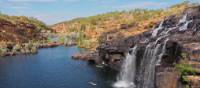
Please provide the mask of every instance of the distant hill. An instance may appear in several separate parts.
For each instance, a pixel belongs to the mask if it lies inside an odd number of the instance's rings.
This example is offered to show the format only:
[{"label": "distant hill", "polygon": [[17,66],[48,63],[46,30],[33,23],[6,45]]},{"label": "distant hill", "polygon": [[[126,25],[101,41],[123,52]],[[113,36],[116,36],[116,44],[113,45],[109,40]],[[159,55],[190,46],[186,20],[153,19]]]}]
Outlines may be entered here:
[{"label": "distant hill", "polygon": [[0,41],[3,42],[17,42],[21,43],[30,41],[31,40],[35,40],[35,41],[43,39],[46,39],[44,38],[46,37],[41,34],[49,31],[50,33],[51,31],[51,29],[47,27],[44,23],[34,18],[31,18],[23,16],[11,16],[3,14],[0,13]]},{"label": "distant hill", "polygon": [[58,33],[62,33],[63,35],[68,37],[73,35],[76,34],[76,39],[75,41],[77,42],[78,46],[86,48],[95,49],[99,44],[100,43],[106,41],[110,41],[119,39],[130,36],[131,35],[135,35],[153,28],[159,21],[161,21],[167,17],[173,15],[177,15],[183,12],[186,8],[191,6],[194,5],[187,2],[183,2],[183,3],[175,5],[165,9],[150,10],[146,9],[135,9],[130,11],[112,12],[98,15],[84,18],[79,18],[68,21],[62,22],[51,26],[53,30],[54,30]]}]

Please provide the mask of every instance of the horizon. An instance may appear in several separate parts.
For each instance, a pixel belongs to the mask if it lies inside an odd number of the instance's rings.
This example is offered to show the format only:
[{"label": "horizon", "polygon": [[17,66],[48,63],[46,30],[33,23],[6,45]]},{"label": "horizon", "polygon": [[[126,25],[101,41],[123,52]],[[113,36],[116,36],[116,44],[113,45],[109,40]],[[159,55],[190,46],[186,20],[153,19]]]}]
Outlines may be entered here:
[{"label": "horizon", "polygon": [[[46,25],[51,25],[65,21],[71,20],[75,18],[92,16],[105,13],[117,11],[122,11],[126,10],[127,11],[132,10],[137,8],[146,9],[154,9],[165,8],[182,2],[186,0],[169,0],[165,1],[159,0],[142,0],[144,1],[137,0],[133,1],[127,0],[121,1],[117,0],[103,1],[105,0],[98,1],[100,0],[88,0],[84,1],[78,0],[2,0],[4,1],[0,1],[0,12],[4,14],[19,16],[25,16],[37,18],[39,20],[43,21]],[[196,0],[190,0],[190,2],[195,3],[199,3],[200,1]]]}]

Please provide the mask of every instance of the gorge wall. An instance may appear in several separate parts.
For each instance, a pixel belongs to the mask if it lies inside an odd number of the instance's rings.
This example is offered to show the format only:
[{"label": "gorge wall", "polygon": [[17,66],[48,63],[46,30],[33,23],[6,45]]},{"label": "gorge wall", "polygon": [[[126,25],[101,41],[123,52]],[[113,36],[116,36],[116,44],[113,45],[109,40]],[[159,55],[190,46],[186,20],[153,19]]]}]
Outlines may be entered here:
[{"label": "gorge wall", "polygon": [[43,23],[40,21],[34,18],[30,18],[23,16],[12,16],[1,14],[0,15],[0,41],[11,42],[18,42],[22,43],[27,42],[31,40],[36,40],[34,41],[41,40],[45,39],[45,36],[41,33],[51,32],[52,30]]},{"label": "gorge wall", "polygon": [[30,54],[37,53],[37,49],[39,48],[46,47],[53,45],[54,44],[47,44],[48,42],[48,34],[52,33],[53,31],[53,30],[43,23],[35,18],[28,17],[22,16],[11,16],[4,14],[0,13],[0,56],[10,56],[18,54]]},{"label": "gorge wall", "polygon": [[153,27],[156,23],[160,21],[165,17],[167,17],[174,14],[178,14],[182,12],[183,12],[183,10],[189,6],[191,6],[191,4],[187,2],[183,2],[169,7],[170,8],[160,9],[136,9],[125,11],[116,11],[102,14],[98,14],[98,15],[80,18],[73,19],[68,21],[61,22],[51,26],[51,28],[59,34],[63,34],[63,36],[66,40],[66,42],[73,41],[74,39],[70,37],[75,37],[75,43],[76,41],[77,46],[84,48],[90,49],[91,50],[95,50],[99,45],[105,41],[119,40],[127,37],[136,35],[148,30],[148,29]]},{"label": "gorge wall", "polygon": [[[112,42],[107,42],[100,45],[97,49],[97,53],[99,54],[95,57],[94,61],[103,61],[112,68],[119,70],[123,62],[126,57],[126,53],[136,52],[136,71],[134,79],[134,82],[137,88],[185,88],[184,82],[182,82],[182,75],[176,67],[177,64],[181,64],[181,61],[187,61],[185,62],[195,70],[195,74],[184,75],[184,79],[185,77],[189,83],[186,84],[190,88],[200,88],[199,74],[200,68],[200,59],[199,54],[200,48],[200,6],[193,6],[195,7],[190,7],[186,9],[182,15],[174,15],[167,17],[151,30],[142,33],[137,35],[133,36],[117,41]],[[130,48],[134,48],[132,47],[137,46],[136,51],[131,51]]]}]

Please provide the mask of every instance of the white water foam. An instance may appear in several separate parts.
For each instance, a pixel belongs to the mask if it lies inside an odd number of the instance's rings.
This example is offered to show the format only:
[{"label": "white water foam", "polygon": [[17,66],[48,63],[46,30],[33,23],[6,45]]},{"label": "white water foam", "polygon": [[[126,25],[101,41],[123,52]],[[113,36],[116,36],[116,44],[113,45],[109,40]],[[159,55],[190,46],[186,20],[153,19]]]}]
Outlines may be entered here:
[{"label": "white water foam", "polygon": [[133,49],[132,47],[132,52],[127,54],[126,59],[124,61],[122,65],[122,67],[120,71],[120,73],[117,79],[117,81],[118,82],[114,83],[113,87],[118,88],[135,88],[134,80],[135,76],[136,66],[136,54],[135,56],[137,47],[136,45]]},{"label": "white water foam", "polygon": [[186,14],[179,20],[179,24],[177,25],[184,23],[183,25],[179,27],[179,31],[184,31],[188,29],[188,27],[189,23],[193,22],[193,20],[189,20],[188,22],[187,18],[187,14]]},{"label": "white water foam", "polygon": [[179,20],[179,24],[182,23],[186,22],[187,20],[187,14],[186,14]]},{"label": "white water foam", "polygon": [[184,31],[188,29],[189,22],[190,23],[194,21],[192,20],[188,21],[186,21],[184,25],[179,28],[179,31]]},{"label": "white water foam", "polygon": [[159,30],[163,29],[163,25],[164,21],[162,21],[159,25],[159,27],[153,30],[152,35],[152,37],[156,37],[158,33]]},{"label": "white water foam", "polygon": [[171,27],[173,28],[169,28],[166,32],[165,34],[167,34],[171,31],[176,29],[178,27]]}]

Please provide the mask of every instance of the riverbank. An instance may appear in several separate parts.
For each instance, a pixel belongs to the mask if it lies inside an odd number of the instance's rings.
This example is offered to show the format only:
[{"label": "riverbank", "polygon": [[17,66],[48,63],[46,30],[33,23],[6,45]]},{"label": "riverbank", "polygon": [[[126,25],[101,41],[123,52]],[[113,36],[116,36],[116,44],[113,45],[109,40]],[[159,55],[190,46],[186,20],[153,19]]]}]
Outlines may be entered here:
[{"label": "riverbank", "polygon": [[48,34],[53,33],[54,33],[54,31],[46,25],[46,24],[35,18],[23,16],[13,16],[0,13],[0,56],[7,56],[19,54],[26,54],[37,53],[37,49],[43,47],[52,47],[60,44],[50,42],[49,44],[48,40]]},{"label": "riverbank", "polygon": [[1,47],[0,54],[0,56],[11,56],[23,54],[36,54],[38,51],[38,49],[43,48],[52,48],[60,45],[64,45],[62,43],[56,42],[47,42],[49,43],[45,42],[41,42],[33,43],[30,42],[28,43],[17,44],[13,43],[5,43],[3,46],[3,43],[0,47]]}]

